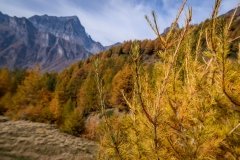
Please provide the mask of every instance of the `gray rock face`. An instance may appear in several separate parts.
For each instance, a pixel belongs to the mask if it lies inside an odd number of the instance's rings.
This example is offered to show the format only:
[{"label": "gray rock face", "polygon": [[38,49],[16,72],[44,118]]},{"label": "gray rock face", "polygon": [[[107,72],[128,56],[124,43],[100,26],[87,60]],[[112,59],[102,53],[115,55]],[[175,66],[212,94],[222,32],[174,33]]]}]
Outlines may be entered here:
[{"label": "gray rock face", "polygon": [[52,17],[44,15],[45,16],[34,16],[29,19],[25,18],[11,17],[0,12],[0,67],[7,67],[11,69],[18,68],[31,68],[37,65],[44,71],[60,71],[69,65],[79,60],[84,59],[88,57],[92,54],[104,49],[101,44],[92,40],[86,33],[84,27],[80,23],[77,17]]},{"label": "gray rock face", "polygon": [[74,42],[84,46],[86,50],[93,53],[98,52],[104,49],[104,47],[98,42],[93,41],[90,36],[86,33],[85,29],[81,24],[77,16],[63,17],[59,17],[43,15],[44,16],[34,16],[29,18],[29,20],[33,23],[35,27],[44,32],[48,32],[56,36],[56,37],[60,37],[66,40]]}]

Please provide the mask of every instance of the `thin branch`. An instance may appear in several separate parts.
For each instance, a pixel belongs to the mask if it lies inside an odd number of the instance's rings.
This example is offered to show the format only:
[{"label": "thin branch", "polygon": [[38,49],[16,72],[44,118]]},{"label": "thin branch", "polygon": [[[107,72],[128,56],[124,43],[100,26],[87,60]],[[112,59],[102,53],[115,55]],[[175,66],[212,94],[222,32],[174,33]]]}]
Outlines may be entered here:
[{"label": "thin branch", "polygon": [[228,137],[230,135],[236,130],[240,127],[240,123],[239,123],[228,133]]},{"label": "thin branch", "polygon": [[229,41],[232,42],[233,42],[239,39],[240,39],[240,36],[236,37],[233,39]]},{"label": "thin branch", "polygon": [[230,21],[228,25],[228,29],[229,31],[232,24],[238,9],[240,4],[238,4],[238,5],[234,11],[234,12],[231,17]]},{"label": "thin branch", "polygon": [[183,11],[186,5],[187,1],[188,0],[184,0],[180,8],[179,9],[179,10],[175,19],[173,23],[170,28],[170,30],[167,35],[166,41],[167,43],[173,31],[176,26]]},{"label": "thin branch", "polygon": [[162,94],[165,92],[166,85],[168,82],[170,75],[170,73],[172,69],[174,66],[175,61],[179,51],[181,45],[189,28],[190,23],[191,21],[192,15],[192,11],[193,10],[189,9],[189,14],[187,18],[185,27],[182,33],[179,41],[175,50],[169,66],[169,67],[166,72],[165,77],[163,81],[162,88],[160,90],[158,95],[159,99],[158,101],[160,105],[160,103]]},{"label": "thin branch", "polygon": [[156,14],[154,13],[156,12],[152,11],[153,21],[154,21],[155,29],[157,33],[158,37],[160,37],[159,27],[158,27]]}]

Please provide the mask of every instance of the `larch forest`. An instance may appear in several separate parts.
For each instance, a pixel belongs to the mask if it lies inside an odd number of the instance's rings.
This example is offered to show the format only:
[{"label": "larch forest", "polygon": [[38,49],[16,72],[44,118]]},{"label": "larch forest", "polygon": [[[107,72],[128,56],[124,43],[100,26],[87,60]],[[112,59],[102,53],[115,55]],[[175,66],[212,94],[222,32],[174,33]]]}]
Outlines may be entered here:
[{"label": "larch forest", "polygon": [[[172,24],[164,33],[160,33],[158,24],[157,13],[153,11],[150,15],[145,17],[149,27],[156,36],[155,40],[129,40],[111,47],[87,58],[74,63],[60,72],[43,72],[38,65],[28,69],[9,69],[4,67],[0,69],[0,114],[14,121],[20,120],[44,123],[56,126],[61,132],[80,137],[96,142],[97,148],[92,159],[109,160],[160,160],[164,159],[175,160],[240,160],[240,65],[239,57],[240,49],[240,10],[238,6],[223,16],[219,16],[219,9],[221,5],[221,0],[216,0],[211,16],[205,21],[196,25],[192,25],[192,8],[186,5],[188,0],[184,0],[181,5]],[[181,15],[185,16],[184,27],[177,27]],[[0,142],[0,160],[3,150]]]}]

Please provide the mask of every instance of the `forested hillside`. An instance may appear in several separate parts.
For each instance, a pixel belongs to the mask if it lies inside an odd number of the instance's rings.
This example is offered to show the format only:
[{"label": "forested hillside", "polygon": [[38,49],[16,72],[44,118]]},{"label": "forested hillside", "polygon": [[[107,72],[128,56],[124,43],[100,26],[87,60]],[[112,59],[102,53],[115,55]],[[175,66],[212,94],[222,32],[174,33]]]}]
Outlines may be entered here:
[{"label": "forested hillside", "polygon": [[[42,74],[38,68],[31,70],[22,70],[10,71],[7,69],[1,69],[0,75],[1,79],[1,113],[4,113],[15,119],[26,119],[35,121],[56,123],[64,128],[65,119],[72,118],[78,118],[81,122],[82,117],[87,115],[91,112],[100,111],[98,103],[98,93],[96,83],[96,69],[95,64],[97,59],[99,64],[97,68],[100,72],[100,76],[103,77],[104,89],[104,94],[107,100],[106,104],[108,108],[118,108],[122,111],[128,111],[127,105],[122,96],[120,91],[123,90],[130,98],[132,91],[132,73],[131,64],[132,62],[130,53],[132,42],[130,41],[121,45],[114,47],[109,50],[92,57],[85,61],[81,61],[60,73],[46,73]],[[149,70],[153,65],[159,58],[153,51],[152,48],[143,49],[142,60],[148,64]],[[75,126],[78,128],[68,128],[68,131],[78,134],[83,129],[82,126]],[[152,41],[147,40],[142,42],[143,45],[147,44],[152,44]],[[78,124],[78,121],[73,123],[77,123],[72,125]]]},{"label": "forested hillside", "polygon": [[[198,25],[191,25],[192,10],[188,9],[185,26],[181,29],[176,28],[179,17],[182,13],[186,3],[182,5],[176,18],[168,31],[160,36],[156,22],[156,16],[153,11],[152,17],[146,17],[157,38],[153,40],[135,41],[127,41],[73,65],[60,73],[46,73],[42,74],[38,68],[26,71],[17,70],[11,71],[4,69],[0,69],[0,112],[14,119],[24,119],[41,122],[56,123],[62,131],[76,135],[84,133],[89,126],[84,125],[87,117],[93,113],[97,113],[101,119],[96,136],[92,137],[100,142],[100,152],[99,159],[186,159],[240,159],[240,90],[239,63],[238,56],[240,47],[239,16],[239,10],[233,10],[225,15],[218,17],[218,11],[222,0],[216,0],[215,8],[210,19]],[[114,114],[114,110],[119,110],[118,114]]]}]

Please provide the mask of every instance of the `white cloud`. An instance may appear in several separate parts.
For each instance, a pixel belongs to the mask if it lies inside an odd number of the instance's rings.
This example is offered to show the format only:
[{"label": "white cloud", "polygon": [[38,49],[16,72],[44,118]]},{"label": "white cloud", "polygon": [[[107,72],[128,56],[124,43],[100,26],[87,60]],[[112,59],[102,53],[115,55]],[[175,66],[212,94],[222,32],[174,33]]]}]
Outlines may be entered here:
[{"label": "white cloud", "polygon": [[[93,39],[100,42],[105,45],[109,45],[121,41],[132,39],[138,39],[155,38],[155,36],[146,22],[144,18],[146,14],[150,15],[152,10],[157,9],[160,29],[162,31],[171,24],[175,17],[182,0],[110,0],[60,0],[50,0],[52,1],[44,0],[1,0],[0,11],[9,15],[24,16],[29,17],[36,14],[45,14],[59,16],[66,16],[77,15],[85,28],[88,34],[90,34]],[[193,7],[193,15],[194,19],[193,23],[197,23],[209,17],[213,6],[214,0],[189,0],[189,5]],[[221,11],[222,14],[237,5],[238,0],[223,0]],[[88,7],[94,4],[94,7],[88,9]],[[183,22],[183,18],[181,18],[181,22]]]},{"label": "white cloud", "polygon": [[101,10],[94,12],[89,12],[85,10],[81,10],[78,6],[73,7],[62,3],[63,10],[62,15],[71,14],[74,12],[80,18],[81,22],[86,28],[87,32],[96,40],[99,41],[105,45],[109,45],[119,41],[122,41],[130,39],[136,39],[153,38],[154,36],[152,32],[148,26],[144,18],[144,15],[151,12],[151,8],[147,6],[143,6],[142,4],[134,5],[130,3],[125,3],[126,1],[119,0],[117,1],[110,0],[108,4]]}]

